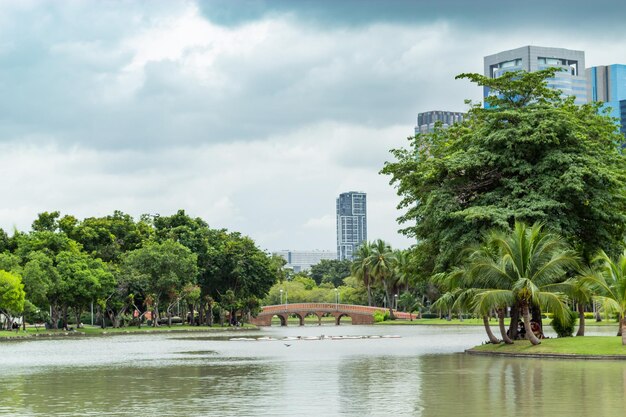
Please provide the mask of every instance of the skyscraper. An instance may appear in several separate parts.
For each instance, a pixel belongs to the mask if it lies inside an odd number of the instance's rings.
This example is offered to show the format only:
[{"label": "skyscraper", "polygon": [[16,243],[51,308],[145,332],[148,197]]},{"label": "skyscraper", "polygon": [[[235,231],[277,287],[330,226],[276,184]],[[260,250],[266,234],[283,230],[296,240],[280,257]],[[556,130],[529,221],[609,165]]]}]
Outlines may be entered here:
[{"label": "skyscraper", "polygon": [[443,128],[446,128],[457,122],[462,122],[467,115],[461,112],[441,111],[430,111],[426,112],[418,113],[417,120],[417,125],[415,128],[415,134],[424,133],[428,133],[433,132],[436,122],[441,121]]},{"label": "skyscraper", "polygon": [[366,193],[352,191],[340,194],[336,201],[337,225],[337,259],[341,260],[348,259],[352,259],[357,247],[367,239]]},{"label": "skyscraper", "polygon": [[604,102],[604,107],[611,107],[611,116],[619,119],[620,129],[621,133],[626,136],[626,65],[619,64],[604,66],[597,66],[586,69],[587,83],[587,95],[590,101]]},{"label": "skyscraper", "polygon": [[[556,73],[554,77],[548,80],[548,86],[562,91],[565,96],[576,96],[575,103],[580,105],[588,101],[585,71],[585,60],[584,51],[580,51],[558,48],[531,46],[525,46],[519,48],[506,51],[484,57],[484,75],[491,78],[496,78],[507,72],[521,70],[532,72],[551,67],[557,67],[564,70]],[[484,97],[488,96],[490,92],[488,87],[484,87]]]}]

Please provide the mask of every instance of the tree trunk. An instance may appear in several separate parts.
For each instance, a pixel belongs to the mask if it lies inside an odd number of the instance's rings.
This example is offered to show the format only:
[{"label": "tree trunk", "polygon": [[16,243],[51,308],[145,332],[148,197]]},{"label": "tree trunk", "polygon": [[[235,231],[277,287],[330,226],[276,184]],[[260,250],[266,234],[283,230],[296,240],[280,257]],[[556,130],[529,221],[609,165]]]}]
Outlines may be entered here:
[{"label": "tree trunk", "polygon": [[157,327],[159,326],[158,322],[159,320],[158,305],[155,303],[153,311],[152,323],[152,327]]},{"label": "tree trunk", "polygon": [[537,322],[539,326],[542,333],[543,333],[542,316],[541,308],[538,306],[534,306],[534,305],[530,307],[531,315],[531,321]]},{"label": "tree trunk", "polygon": [[584,304],[579,302],[577,305],[579,316],[579,327],[576,336],[584,336],[585,328],[585,319]]},{"label": "tree trunk", "polygon": [[383,286],[384,286],[387,299],[390,316],[390,320],[395,320],[395,316],[393,310],[393,303],[389,289],[387,285],[386,280],[382,280]]},{"label": "tree trunk", "polygon": [[626,319],[624,319],[621,321],[622,337],[622,345],[626,345]]},{"label": "tree trunk", "polygon": [[80,322],[80,317],[82,313],[82,311],[78,310],[75,311],[76,323],[76,329],[80,328],[81,320]]},{"label": "tree trunk", "polygon": [[211,327],[213,326],[213,305],[211,304],[209,304],[209,310],[207,320],[208,326]]},{"label": "tree trunk", "polygon": [[532,345],[537,345],[541,343],[541,342],[534,334],[531,327],[530,323],[531,319],[528,304],[524,304],[522,307],[522,312],[525,330],[526,330],[526,338],[530,341]]},{"label": "tree trunk", "polygon": [[499,344],[500,340],[493,334],[490,327],[488,315],[483,315],[483,323],[489,339],[490,343],[495,344]]},{"label": "tree trunk", "polygon": [[504,321],[505,315],[504,310],[505,309],[501,308],[497,310],[499,326],[503,341],[507,344],[512,344],[514,343],[512,339],[507,335],[507,333]]},{"label": "tree trunk", "polygon": [[623,336],[622,327],[622,323],[624,319],[622,315],[620,314],[618,314],[618,320],[619,326],[617,336]]},{"label": "tree trunk", "polygon": [[371,287],[370,283],[368,281],[367,288],[368,306],[372,307],[372,302]]},{"label": "tree trunk", "polygon": [[64,330],[68,330],[68,319],[67,306],[64,306],[62,310],[63,329]]},{"label": "tree trunk", "polygon": [[510,339],[514,340],[517,339],[518,333],[519,312],[519,308],[517,304],[516,304],[512,306],[511,307],[510,316],[509,335]]},{"label": "tree trunk", "polygon": [[58,330],[58,323],[60,319],[60,312],[58,307],[56,304],[51,306],[51,318],[52,324],[51,322],[52,329]]},{"label": "tree trunk", "polygon": [[195,323],[195,311],[194,306],[193,304],[189,304],[190,318],[189,325],[193,326]]},{"label": "tree trunk", "polygon": [[167,312],[168,320],[168,327],[171,327],[172,321],[172,315],[171,311],[168,310]]}]

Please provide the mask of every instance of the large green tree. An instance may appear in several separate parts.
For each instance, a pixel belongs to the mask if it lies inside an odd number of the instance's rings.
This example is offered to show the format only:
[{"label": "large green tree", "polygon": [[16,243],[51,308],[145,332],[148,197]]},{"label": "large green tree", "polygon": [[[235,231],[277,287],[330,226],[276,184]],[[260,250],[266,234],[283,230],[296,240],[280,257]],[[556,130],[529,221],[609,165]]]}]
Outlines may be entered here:
[{"label": "large green tree", "polygon": [[491,79],[478,74],[459,75],[489,89],[494,93],[486,99],[487,108],[473,105],[465,122],[411,138],[409,148],[392,150],[395,161],[386,163],[381,173],[388,174],[402,199],[399,208],[405,211],[398,221],[406,226],[402,231],[425,242],[436,262],[435,269],[445,271],[458,262],[459,255],[467,245],[478,241],[482,232],[493,227],[509,228],[517,220],[533,223],[539,220],[572,242],[587,260],[601,248],[611,254],[618,253],[623,242],[626,224],[626,162],[617,145],[624,140],[616,130],[613,120],[599,111],[599,104],[575,105],[572,97],[564,98],[556,91],[547,87],[546,81],[553,77],[556,69],[549,69],[531,73],[510,72],[497,79]]},{"label": "large green tree", "polygon": [[127,253],[123,258],[123,270],[125,274],[132,276],[135,280],[140,282],[140,286],[143,291],[144,298],[153,310],[153,325],[158,326],[159,309],[162,304],[180,297],[183,289],[186,284],[194,282],[197,274],[197,257],[188,248],[177,242],[167,240],[162,243],[152,242],[147,243],[143,247]]},{"label": "large green tree", "polygon": [[6,320],[7,328],[10,328],[13,318],[14,317],[20,315],[24,309],[25,296],[24,287],[20,277],[4,270],[0,270],[0,313],[4,314]]}]

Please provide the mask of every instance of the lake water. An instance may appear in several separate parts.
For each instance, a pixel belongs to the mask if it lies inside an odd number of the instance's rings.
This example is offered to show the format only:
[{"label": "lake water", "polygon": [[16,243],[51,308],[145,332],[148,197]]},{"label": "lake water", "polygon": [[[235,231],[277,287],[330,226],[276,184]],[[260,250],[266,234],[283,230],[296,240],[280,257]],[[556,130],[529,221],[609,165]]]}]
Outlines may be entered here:
[{"label": "lake water", "polygon": [[[258,331],[225,335],[204,333],[119,336],[9,342],[0,343],[0,414],[26,416],[305,416],[566,416],[623,416],[626,409],[626,362],[475,357],[460,352],[487,339],[481,327],[439,326],[342,326],[273,327]],[[230,337],[274,337],[318,336],[323,335],[397,335],[401,338],[331,340],[229,341]],[[614,328],[606,328],[595,331],[604,334],[614,334]]]}]

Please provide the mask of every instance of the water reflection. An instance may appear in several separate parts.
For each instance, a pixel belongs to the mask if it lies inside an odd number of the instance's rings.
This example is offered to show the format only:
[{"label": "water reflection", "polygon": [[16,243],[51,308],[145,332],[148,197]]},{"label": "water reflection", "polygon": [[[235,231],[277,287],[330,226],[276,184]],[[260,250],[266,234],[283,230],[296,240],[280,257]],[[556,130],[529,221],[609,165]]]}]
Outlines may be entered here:
[{"label": "water reflection", "polygon": [[281,415],[288,416],[476,416],[492,415],[515,416],[573,416],[589,414],[605,416],[622,415],[626,404],[626,367],[622,362],[599,361],[570,361],[492,358],[469,356],[458,352],[485,339],[482,329],[421,327],[340,326],[323,328],[273,328],[250,335],[276,338],[327,335],[371,335],[400,334],[399,339],[294,340],[287,344],[282,341],[228,341],[225,337],[141,335],[0,344],[0,399],[0,414],[26,416],[74,416],[97,415],[122,416],[204,416],[208,415],[235,416]]},{"label": "water reflection", "polygon": [[421,358],[423,375],[429,375],[429,382],[423,384],[420,393],[423,415],[428,417],[457,415],[470,416],[481,416],[491,413],[506,416],[561,416],[592,415],[613,416],[622,415],[626,402],[626,369],[623,364],[606,361],[579,361],[544,359],[515,359],[476,357],[459,354],[455,355],[433,356],[426,355]]}]

